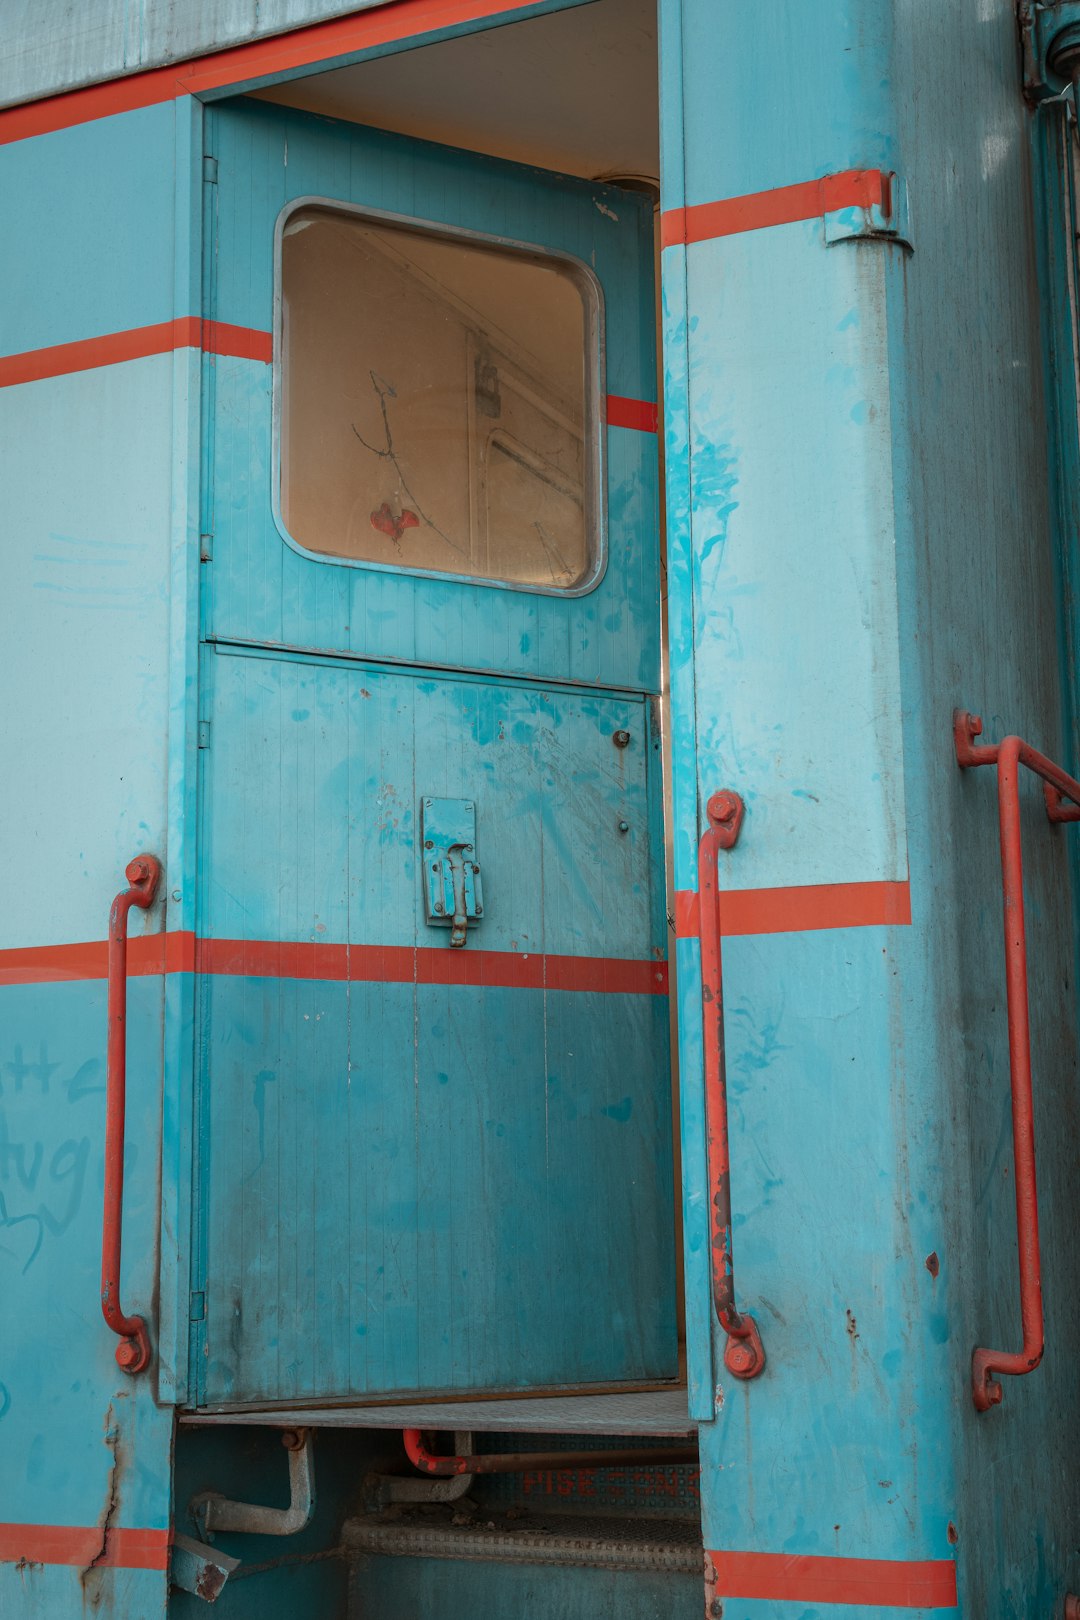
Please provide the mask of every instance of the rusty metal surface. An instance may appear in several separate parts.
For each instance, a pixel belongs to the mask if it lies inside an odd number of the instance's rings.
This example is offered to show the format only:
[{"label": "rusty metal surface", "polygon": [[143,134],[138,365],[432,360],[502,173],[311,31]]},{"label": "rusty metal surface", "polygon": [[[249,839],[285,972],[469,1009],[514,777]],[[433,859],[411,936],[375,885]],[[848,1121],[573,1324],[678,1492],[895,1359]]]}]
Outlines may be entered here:
[{"label": "rusty metal surface", "polygon": [[127,1316],[119,1304],[124,1184],[124,1151],[126,1099],[127,928],[131,907],[146,909],[152,904],[161,876],[161,865],[153,856],[145,855],[132,860],[125,869],[129,887],[116,896],[110,911],[108,949],[108,1011],[105,1172],[102,1247],[101,1300],[105,1322],[120,1339],[115,1352],[118,1365],[131,1375],[143,1371],[151,1360],[148,1330],[143,1316]]},{"label": "rusty metal surface", "polygon": [[210,1603],[216,1601],[230,1576],[240,1566],[240,1560],[180,1533],[175,1533],[173,1540],[170,1567],[171,1584]]},{"label": "rusty metal surface", "polygon": [[765,1353],[757,1326],[752,1316],[739,1312],[736,1306],[731,1218],[730,1165],[722,980],[721,934],[719,908],[718,853],[736,844],[746,809],[740,795],[726,791],[713,794],[707,804],[708,827],[699,844],[699,891],[706,1131],[709,1193],[712,1296],[717,1320],[727,1339],[723,1360],[731,1375],[744,1381],[758,1376],[765,1366]]},{"label": "rusty metal surface", "polygon": [[1053,823],[1080,819],[1080,783],[1019,737],[1010,735],[997,745],[978,745],[975,740],[982,732],[982,719],[965,711],[956,711],[953,723],[956,758],[961,768],[996,765],[1003,895],[1004,940],[1017,1237],[1023,1346],[1018,1353],[976,1347],[972,1360],[972,1390],[975,1407],[983,1412],[1003,1400],[999,1375],[1022,1376],[1037,1368],[1044,1353],[1044,1323],[1036,1171],[1026,930],[1024,902],[1019,784],[1020,766],[1026,767],[1042,780],[1048,817]]}]

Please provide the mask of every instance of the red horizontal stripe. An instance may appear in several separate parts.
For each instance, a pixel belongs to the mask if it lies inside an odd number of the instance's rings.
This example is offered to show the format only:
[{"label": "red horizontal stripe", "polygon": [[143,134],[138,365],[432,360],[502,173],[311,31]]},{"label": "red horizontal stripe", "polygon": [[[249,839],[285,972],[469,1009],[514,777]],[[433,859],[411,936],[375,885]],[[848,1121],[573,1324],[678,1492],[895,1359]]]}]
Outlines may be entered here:
[{"label": "red horizontal stripe", "polygon": [[[184,318],[0,358],[0,388],[169,352],[180,347],[200,347],[207,353],[272,363],[273,341],[271,332],[217,321],[202,321],[197,317]],[[607,425],[654,433],[658,431],[658,404],[609,394],[607,398]]]},{"label": "red horizontal stripe", "polygon": [[[107,941],[99,940],[82,943],[0,950],[0,986],[10,985],[103,979],[107,977]],[[128,976],[148,976],[156,974],[193,971],[195,963],[195,941],[192,932],[177,931],[164,934],[132,935],[128,944]]]},{"label": "red horizontal stripe", "polygon": [[270,363],[273,356],[272,333],[216,321],[207,321],[203,324],[202,345],[204,351],[215,354],[255,360]]},{"label": "red horizontal stripe", "polygon": [[460,951],[449,948],[218,940],[200,940],[195,951],[198,970],[214,974],[351,982],[406,983],[522,988],[631,994],[667,994],[667,962],[490,951],[469,947]]},{"label": "red horizontal stripe", "polygon": [[[446,948],[210,939],[197,941],[188,931],[130,937],[128,952],[129,976],[198,971],[210,974],[350,982],[407,983],[522,988],[626,994],[666,994],[669,986],[666,961]],[[95,942],[0,951],[0,985],[7,985],[104,979],[107,975],[107,942]]]},{"label": "red horizontal stripe", "polygon": [[[902,880],[721,891],[719,898],[722,934],[728,937],[881,925],[911,925],[910,882]],[[698,937],[699,928],[699,896],[691,890],[676,893],[675,914],[676,932],[679,937]]]},{"label": "red horizontal stripe", "polygon": [[849,170],[815,180],[723,200],[665,211],[661,219],[661,247],[694,243],[729,235],[814,218],[847,207],[890,206],[890,178],[880,170]]},{"label": "red horizontal stripe", "polygon": [[842,1604],[923,1609],[948,1609],[957,1606],[956,1566],[951,1560],[904,1561],[739,1552],[712,1552],[707,1555],[713,1566],[717,1596],[724,1598]]},{"label": "red horizontal stripe", "polygon": [[170,1531],[166,1529],[143,1529],[109,1528],[102,1547],[102,1529],[98,1526],[76,1527],[41,1525],[0,1524],[0,1562],[26,1562],[32,1564],[108,1567],[165,1571],[169,1563]]},{"label": "red horizontal stripe", "polygon": [[658,432],[658,405],[654,402],[643,401],[626,397],[608,394],[607,399],[607,425],[654,433]]},{"label": "red horizontal stripe", "polygon": [[0,111],[0,144],[30,138],[97,119],[168,101],[189,94],[200,94],[285,73],[302,66],[357,54],[382,45],[477,21],[529,9],[536,0],[395,0],[374,10],[299,28],[290,32],[71,91]]},{"label": "red horizontal stripe", "polygon": [[197,317],[184,317],[178,319],[70,343],[61,344],[0,358],[0,387],[8,386],[143,358],[187,346],[198,346],[201,323]]},{"label": "red horizontal stripe", "polygon": [[220,322],[203,322],[197,317],[182,317],[174,320],[0,358],[0,388],[167,353],[182,347],[201,347],[211,353],[270,362],[272,355],[272,338],[270,333]]}]

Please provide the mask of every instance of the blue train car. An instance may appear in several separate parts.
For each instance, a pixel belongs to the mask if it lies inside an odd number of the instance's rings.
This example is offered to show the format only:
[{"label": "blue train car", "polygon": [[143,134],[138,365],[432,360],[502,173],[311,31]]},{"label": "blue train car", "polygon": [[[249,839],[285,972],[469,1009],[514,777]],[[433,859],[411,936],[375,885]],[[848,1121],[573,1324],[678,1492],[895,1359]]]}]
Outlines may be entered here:
[{"label": "blue train car", "polygon": [[0,1056],[0,1610],[5,1620],[195,1620],[212,1603],[226,1619],[848,1620],[1080,1618],[1078,1089],[1077,892],[1080,457],[1077,168],[1080,6],[1071,0],[785,0],[752,9],[703,0],[239,0],[70,7],[45,0],[0,15],[0,638],[4,667]]}]

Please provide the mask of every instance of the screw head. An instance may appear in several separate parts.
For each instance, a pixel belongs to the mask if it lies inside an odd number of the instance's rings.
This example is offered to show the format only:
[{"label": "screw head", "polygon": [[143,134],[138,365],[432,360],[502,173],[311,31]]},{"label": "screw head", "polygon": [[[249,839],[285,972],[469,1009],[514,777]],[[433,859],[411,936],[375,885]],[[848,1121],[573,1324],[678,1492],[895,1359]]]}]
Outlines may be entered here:
[{"label": "screw head", "polygon": [[618,824],[618,829],[620,833],[624,834],[629,831],[629,823],[624,820],[620,820]]},{"label": "screw head", "polygon": [[436,902],[434,908],[435,913],[441,915],[444,913],[444,906],[442,902]]},{"label": "screw head", "polygon": [[612,741],[615,747],[621,749],[625,749],[629,744],[631,740],[631,733],[625,729],[616,729],[612,735]]}]

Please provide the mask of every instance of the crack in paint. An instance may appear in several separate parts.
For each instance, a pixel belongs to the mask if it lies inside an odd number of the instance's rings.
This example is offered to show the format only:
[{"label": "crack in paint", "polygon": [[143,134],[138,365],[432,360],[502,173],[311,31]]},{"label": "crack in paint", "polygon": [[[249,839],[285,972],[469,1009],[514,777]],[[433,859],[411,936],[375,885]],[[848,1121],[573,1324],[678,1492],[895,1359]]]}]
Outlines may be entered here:
[{"label": "crack in paint", "polygon": [[[113,1404],[110,1400],[105,1416],[104,1433],[104,1443],[110,1454],[106,1496],[105,1502],[98,1521],[101,1532],[100,1546],[91,1559],[80,1571],[79,1580],[84,1592],[88,1593],[88,1583],[96,1570],[102,1567],[107,1557],[109,1540],[120,1505],[120,1486],[122,1467],[119,1451],[119,1430],[114,1421]],[[90,1595],[94,1607],[100,1603],[102,1594],[99,1590]]]}]

